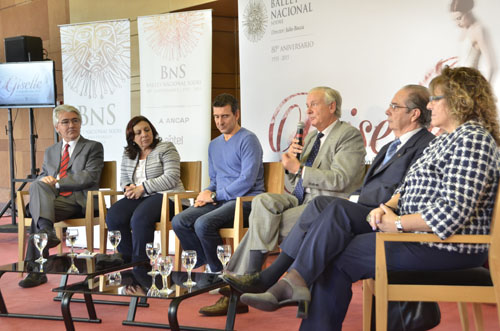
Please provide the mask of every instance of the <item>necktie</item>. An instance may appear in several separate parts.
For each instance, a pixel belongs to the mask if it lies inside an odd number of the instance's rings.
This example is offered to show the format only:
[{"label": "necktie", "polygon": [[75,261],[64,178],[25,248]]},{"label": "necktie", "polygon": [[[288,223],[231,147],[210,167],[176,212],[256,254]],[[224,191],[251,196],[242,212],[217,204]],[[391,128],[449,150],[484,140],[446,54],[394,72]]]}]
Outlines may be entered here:
[{"label": "necktie", "polygon": [[384,165],[393,157],[396,152],[398,147],[401,143],[401,142],[398,137],[397,139],[392,142],[389,146],[384,159],[382,165]]},{"label": "necktie", "polygon": [[[61,160],[60,168],[59,173],[59,179],[61,179],[67,177],[67,171],[69,160],[69,144],[66,144],[65,147]],[[66,197],[71,195],[73,193],[70,191],[68,192],[59,192],[60,195]]]},{"label": "necktie", "polygon": [[[320,140],[324,135],[323,133],[319,132],[314,143],[306,161],[305,166],[312,166],[313,163],[319,151],[320,146],[321,142]],[[297,182],[297,183],[292,194],[298,198],[299,204],[303,204],[304,198],[305,193],[304,188],[302,184],[303,180],[301,176]]]}]

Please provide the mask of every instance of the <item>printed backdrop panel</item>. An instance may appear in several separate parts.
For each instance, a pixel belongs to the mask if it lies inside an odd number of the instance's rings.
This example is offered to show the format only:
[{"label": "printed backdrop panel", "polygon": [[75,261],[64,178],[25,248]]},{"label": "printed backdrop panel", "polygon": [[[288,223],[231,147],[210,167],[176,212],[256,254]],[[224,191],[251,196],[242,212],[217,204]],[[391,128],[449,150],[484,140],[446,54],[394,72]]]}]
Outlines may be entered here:
[{"label": "printed backdrop panel", "polygon": [[[182,161],[202,160],[204,169],[203,174],[208,174],[206,168],[208,161],[208,145],[210,141],[211,87],[212,18],[210,10],[201,10],[143,17],[138,17],[138,25],[140,64],[141,102],[141,114],[149,118],[160,134],[163,140],[174,143],[181,156]],[[207,175],[203,184],[208,184]]]},{"label": "printed backdrop panel", "polygon": [[[117,20],[112,21],[67,25],[60,26],[62,55],[64,98],[64,103],[72,105],[78,108],[82,115],[82,125],[81,134],[86,138],[102,142],[104,148],[104,156],[106,161],[116,160],[119,170],[124,146],[126,146],[125,129],[131,115],[130,86],[130,20]],[[78,240],[74,246],[86,247],[85,228],[80,226]],[[94,230],[94,243],[98,248],[99,240],[99,233],[97,225]],[[117,184],[119,185],[119,171],[117,171]]]},{"label": "printed backdrop panel", "polygon": [[328,86],[338,90],[342,96],[342,119],[359,128],[365,138],[368,161],[373,158],[382,145],[394,138],[388,129],[384,112],[396,91],[408,83],[426,85],[445,66],[465,65],[478,67],[493,84],[498,96],[500,89],[500,81],[497,71],[500,48],[500,21],[496,17],[500,10],[500,2],[493,0],[475,1],[476,5],[470,12],[475,19],[472,25],[466,27],[450,9],[450,2],[430,0],[414,1],[383,0],[377,1],[347,0],[329,1],[321,0],[238,0],[239,17],[241,88],[241,100],[244,126],[256,133],[263,145],[265,162],[279,160],[281,154],[287,149],[294,134],[299,120],[305,121],[308,129],[305,103],[308,90],[316,86]]},{"label": "printed backdrop panel", "polygon": [[125,129],[131,115],[130,88],[130,22],[125,20],[69,25],[60,26],[62,52],[64,103],[72,105],[78,108],[82,114],[82,135],[86,138],[99,141],[104,145],[105,160],[116,160],[119,169],[123,148],[126,144],[125,135]]}]

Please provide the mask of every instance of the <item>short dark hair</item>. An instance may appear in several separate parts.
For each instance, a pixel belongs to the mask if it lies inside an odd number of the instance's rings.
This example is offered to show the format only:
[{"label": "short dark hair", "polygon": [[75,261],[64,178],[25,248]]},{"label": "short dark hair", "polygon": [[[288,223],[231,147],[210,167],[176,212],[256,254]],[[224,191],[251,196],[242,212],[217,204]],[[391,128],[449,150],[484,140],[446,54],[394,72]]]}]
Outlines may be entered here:
[{"label": "short dark hair", "polygon": [[429,126],[431,119],[431,111],[427,107],[429,100],[430,93],[426,87],[419,85],[406,85],[403,89],[408,91],[408,96],[405,104],[408,108],[408,112],[416,108],[420,110],[420,115],[418,121],[421,127],[427,128]]},{"label": "short dark hair", "polygon": [[224,107],[228,105],[232,106],[231,107],[231,111],[235,116],[239,108],[239,104],[236,98],[232,95],[227,93],[223,93],[215,97],[215,98],[212,105],[214,107]]},{"label": "short dark hair", "polygon": [[161,140],[158,133],[156,129],[150,121],[146,117],[142,116],[134,116],[128,123],[126,127],[126,137],[127,145],[125,148],[125,153],[131,160],[135,159],[140,151],[139,146],[134,142],[135,134],[134,129],[133,131],[134,126],[138,124],[139,122],[144,121],[148,123],[151,128],[153,135],[153,141],[150,147],[154,149]]}]

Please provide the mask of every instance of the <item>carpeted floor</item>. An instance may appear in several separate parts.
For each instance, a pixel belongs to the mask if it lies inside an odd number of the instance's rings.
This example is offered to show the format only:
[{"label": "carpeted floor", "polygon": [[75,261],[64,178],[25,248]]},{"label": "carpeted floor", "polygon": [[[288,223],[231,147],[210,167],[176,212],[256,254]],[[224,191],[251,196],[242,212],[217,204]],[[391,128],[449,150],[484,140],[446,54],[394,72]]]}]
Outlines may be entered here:
[{"label": "carpeted floor", "polygon": [[[54,294],[51,290],[59,285],[60,276],[49,276],[49,282],[33,289],[22,289],[16,285],[20,279],[19,275],[12,273],[6,273],[0,279],[0,288],[9,312],[23,313],[30,312],[42,314],[60,314],[60,303],[52,300]],[[298,330],[301,321],[295,317],[296,308],[288,307],[274,313],[267,313],[252,309],[246,314],[237,315],[235,326],[235,330],[262,330],[285,331]],[[198,326],[223,329],[225,325],[225,317],[203,317],[198,312],[200,307],[214,303],[219,298],[209,293],[185,300],[179,307],[179,321],[181,325]],[[121,321],[125,319],[127,314],[127,306],[96,305],[97,316],[103,320],[101,324],[75,323],[76,330],[83,331],[135,329],[140,330],[145,328],[125,326],[121,325]],[[65,329],[62,321],[51,321],[0,317],[0,330],[4,331],[17,330],[26,330],[32,327],[37,330],[45,330],[56,331]],[[168,300],[151,299],[149,308],[139,308],[135,320],[159,323],[167,323]],[[361,282],[353,285],[353,299],[342,330],[355,331],[361,330],[362,321],[361,302]],[[17,258],[17,233],[0,233],[0,260],[2,264],[15,262]],[[440,303],[442,318],[441,324],[433,330],[441,331],[450,330],[455,331],[461,329],[457,309],[455,303]],[[495,305],[483,305],[483,314],[485,321],[485,330],[500,330]],[[86,311],[84,304],[78,303],[71,303],[71,309],[72,315],[85,317]],[[11,220],[5,217],[0,220],[0,224],[6,224]],[[77,275],[74,280],[79,280]],[[474,329],[471,322],[471,329]]]}]

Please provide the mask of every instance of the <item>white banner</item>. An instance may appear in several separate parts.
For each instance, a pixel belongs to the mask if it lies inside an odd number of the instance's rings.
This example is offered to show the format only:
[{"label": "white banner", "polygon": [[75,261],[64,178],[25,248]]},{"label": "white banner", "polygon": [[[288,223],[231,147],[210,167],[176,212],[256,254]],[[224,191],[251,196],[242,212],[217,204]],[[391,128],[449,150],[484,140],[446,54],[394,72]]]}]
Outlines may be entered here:
[{"label": "white banner", "polygon": [[[104,156],[106,161],[117,160],[117,168],[120,169],[121,158],[126,141],[125,130],[131,114],[130,75],[130,24],[129,20],[110,21],[60,26],[62,55],[64,103],[72,105],[78,108],[82,115],[82,136],[102,143],[104,147]],[[85,230],[82,226],[79,231],[79,237],[75,246],[86,247]],[[99,244],[99,233],[97,225],[94,230],[94,243],[97,248]],[[120,171],[117,171],[117,185],[119,185]]]},{"label": "white banner", "polygon": [[[365,138],[367,150],[367,160],[372,159],[380,147],[393,138],[387,127],[385,111],[393,96],[398,89],[407,84],[421,84],[427,86],[430,80],[445,65],[475,65],[463,57],[464,51],[480,62],[476,65],[487,77],[499,65],[500,43],[500,21],[497,16],[500,11],[500,2],[495,0],[476,1],[476,6],[467,12],[473,19],[470,26],[459,21],[460,17],[450,12],[450,1],[421,0],[417,1],[384,0],[374,1],[350,0],[338,1],[314,0],[238,0],[239,15],[241,90],[241,100],[243,115],[243,125],[257,134],[264,149],[264,161],[279,160],[281,153],[287,149],[294,134],[298,120],[306,121],[306,92],[314,86],[327,86],[337,89],[343,97],[342,110],[342,119],[359,128]],[[500,90],[500,79],[497,71],[492,81],[498,97]]]},{"label": "white banner", "polygon": [[64,103],[75,106],[81,111],[83,119],[81,132],[83,137],[101,142],[104,147],[105,160],[115,160],[119,169],[124,146],[126,145],[125,130],[131,114],[130,79],[130,22],[126,20],[100,22],[60,26],[61,38],[64,96]]},{"label": "white banner", "polygon": [[[203,174],[207,173],[206,168],[208,161],[208,145],[210,141],[211,119],[211,110],[212,14],[211,10],[201,10],[143,17],[138,17],[139,52],[140,56],[141,114],[147,117],[155,126],[163,140],[174,143],[181,156],[182,161],[202,160],[204,169]],[[203,184],[208,183],[206,176]]]}]

